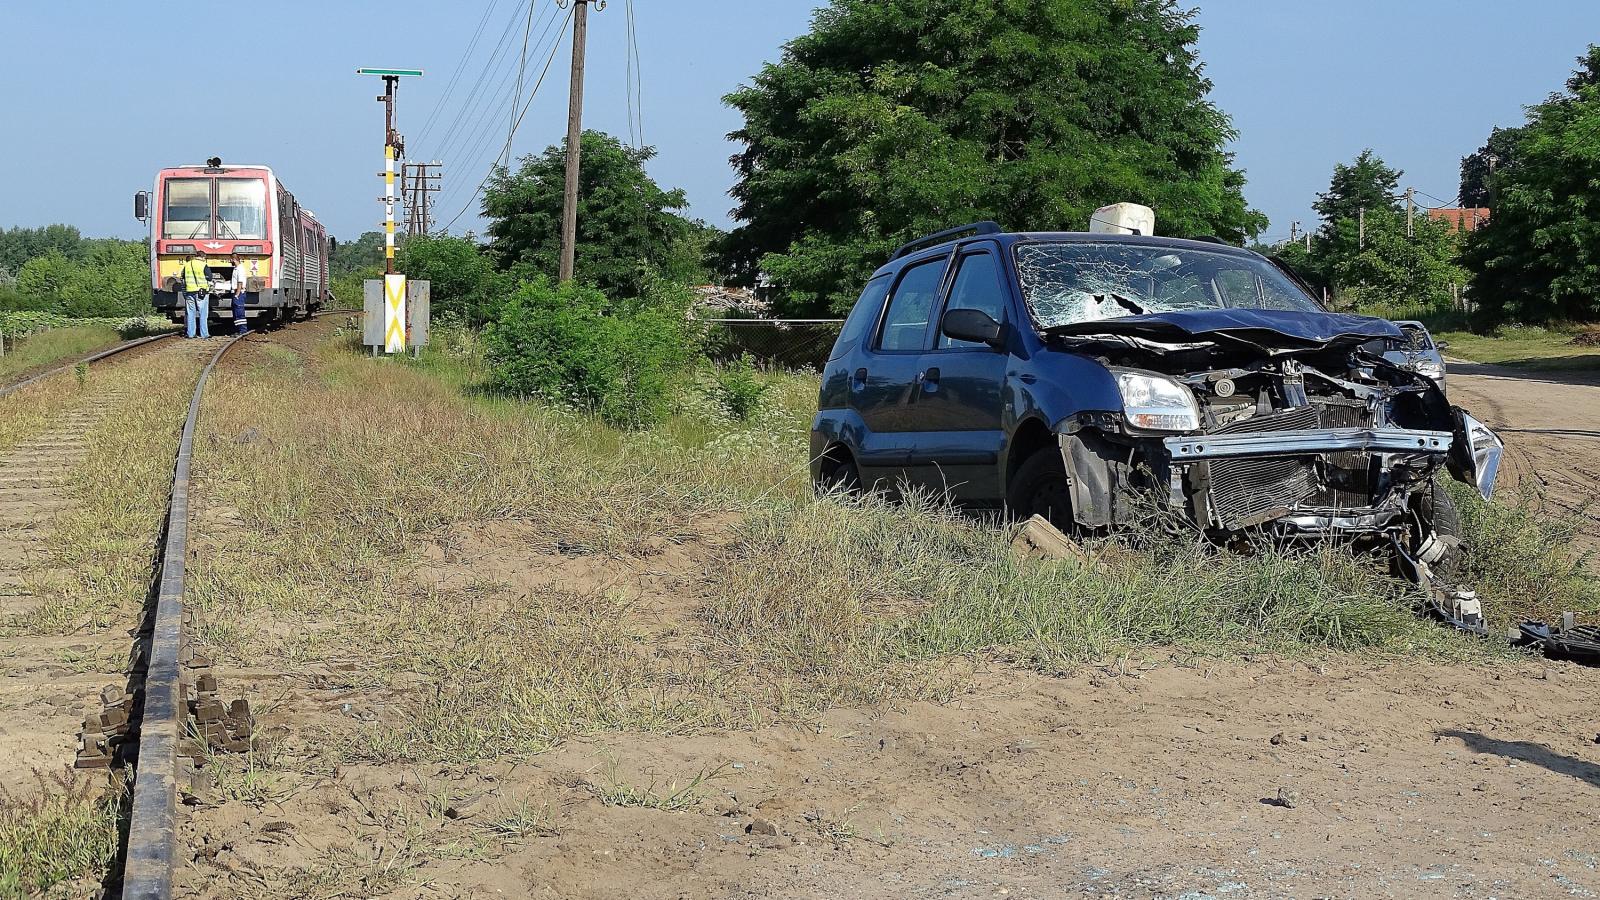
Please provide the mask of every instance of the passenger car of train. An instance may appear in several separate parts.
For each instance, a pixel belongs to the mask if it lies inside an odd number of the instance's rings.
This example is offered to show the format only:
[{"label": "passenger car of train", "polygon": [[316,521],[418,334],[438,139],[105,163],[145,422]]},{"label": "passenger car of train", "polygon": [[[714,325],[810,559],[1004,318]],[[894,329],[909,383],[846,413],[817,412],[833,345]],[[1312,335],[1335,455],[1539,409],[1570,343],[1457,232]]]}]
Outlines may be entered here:
[{"label": "passenger car of train", "polygon": [[149,252],[153,306],[177,322],[184,316],[180,270],[186,258],[195,251],[204,254],[211,278],[210,303],[212,317],[231,320],[233,259],[236,254],[248,272],[246,314],[254,328],[314,314],[330,299],[328,267],[332,246],[324,227],[309,210],[304,209],[269,167],[258,165],[225,165],[215,156],[204,164],[160,169],[151,191],[139,191],[134,198],[135,217],[150,226]]}]

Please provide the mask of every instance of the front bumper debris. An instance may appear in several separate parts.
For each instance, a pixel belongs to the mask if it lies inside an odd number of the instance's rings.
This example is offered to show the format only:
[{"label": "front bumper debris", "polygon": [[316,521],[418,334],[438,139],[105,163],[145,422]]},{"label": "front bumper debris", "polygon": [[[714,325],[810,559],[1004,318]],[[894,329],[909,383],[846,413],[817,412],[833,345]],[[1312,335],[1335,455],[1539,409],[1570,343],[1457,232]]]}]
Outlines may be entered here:
[{"label": "front bumper debris", "polygon": [[1438,431],[1422,431],[1394,428],[1344,428],[1186,436],[1166,438],[1164,443],[1174,463],[1192,460],[1256,456],[1319,454],[1334,452],[1448,453],[1453,442],[1451,433]]}]

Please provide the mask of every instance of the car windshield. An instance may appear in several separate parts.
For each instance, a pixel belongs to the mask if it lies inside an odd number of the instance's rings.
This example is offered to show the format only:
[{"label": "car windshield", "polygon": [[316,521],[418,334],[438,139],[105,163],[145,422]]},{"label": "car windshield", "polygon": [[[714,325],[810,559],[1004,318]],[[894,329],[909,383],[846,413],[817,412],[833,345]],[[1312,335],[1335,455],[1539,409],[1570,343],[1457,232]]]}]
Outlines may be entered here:
[{"label": "car windshield", "polygon": [[1085,242],[1020,243],[1014,249],[1021,290],[1041,329],[1148,313],[1234,308],[1319,312],[1322,307],[1265,259],[1194,249],[1129,243]]}]

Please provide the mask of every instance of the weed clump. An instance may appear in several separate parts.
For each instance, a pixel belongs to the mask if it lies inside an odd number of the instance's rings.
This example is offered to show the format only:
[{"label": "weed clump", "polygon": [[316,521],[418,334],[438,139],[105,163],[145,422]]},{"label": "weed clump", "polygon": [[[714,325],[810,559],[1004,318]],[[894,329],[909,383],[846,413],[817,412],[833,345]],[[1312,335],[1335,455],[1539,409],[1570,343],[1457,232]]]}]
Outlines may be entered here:
[{"label": "weed clump", "polygon": [[101,879],[114,859],[118,849],[118,823],[126,793],[122,791],[104,791],[97,796],[84,789],[44,796],[27,803],[12,803],[9,797],[0,802],[0,897],[56,896],[50,892],[62,885]]},{"label": "weed clump", "polygon": [[753,361],[748,354],[743,354],[715,371],[715,397],[729,416],[738,421],[748,421],[760,410],[763,398],[770,388],[769,384],[763,380]]}]

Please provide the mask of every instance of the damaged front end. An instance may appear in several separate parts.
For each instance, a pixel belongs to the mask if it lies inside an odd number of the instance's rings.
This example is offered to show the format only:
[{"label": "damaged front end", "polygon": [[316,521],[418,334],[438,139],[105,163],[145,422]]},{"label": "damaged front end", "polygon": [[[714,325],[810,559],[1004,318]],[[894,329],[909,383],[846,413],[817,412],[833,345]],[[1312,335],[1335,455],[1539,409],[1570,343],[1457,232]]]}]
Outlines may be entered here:
[{"label": "damaged front end", "polygon": [[1108,491],[1096,498],[1095,480],[1136,484],[1138,470],[1169,508],[1219,540],[1262,534],[1286,538],[1327,535],[1390,538],[1413,554],[1425,554],[1432,530],[1426,501],[1441,468],[1490,496],[1503,447],[1492,431],[1460,409],[1451,407],[1436,382],[1392,363],[1372,346],[1395,326],[1382,320],[1324,315],[1320,330],[1271,328],[1233,316],[1215,328],[1197,327],[1180,315],[1130,317],[1063,330],[1056,337],[1103,360],[1117,379],[1125,402],[1122,415],[1072,423],[1062,434],[1069,479],[1084,488],[1073,506],[1081,525],[1106,525],[1131,516]]}]

